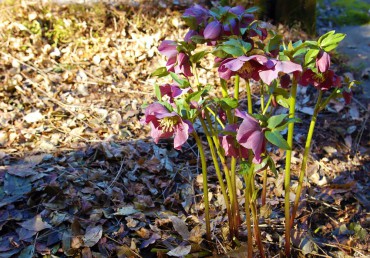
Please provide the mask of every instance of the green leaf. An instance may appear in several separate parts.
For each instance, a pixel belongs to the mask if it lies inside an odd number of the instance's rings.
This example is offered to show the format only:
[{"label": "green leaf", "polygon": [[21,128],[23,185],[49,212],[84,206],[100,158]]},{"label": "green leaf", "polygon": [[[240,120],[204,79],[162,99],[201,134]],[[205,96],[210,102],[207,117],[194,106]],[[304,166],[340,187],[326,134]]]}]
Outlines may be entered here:
[{"label": "green leaf", "polygon": [[260,164],[255,164],[254,167],[254,172],[257,172],[265,168],[266,168],[266,167],[268,163],[268,157],[270,156],[268,156],[264,158]]},{"label": "green leaf", "polygon": [[203,94],[208,91],[206,90],[202,90],[200,91],[194,92],[190,94],[186,97],[186,101],[189,103],[191,101],[196,101],[198,102]]},{"label": "green leaf", "polygon": [[274,129],[275,128],[279,125],[280,125],[283,120],[289,115],[287,114],[282,114],[274,116],[273,116],[268,119],[267,123],[268,123],[267,127],[270,129]]},{"label": "green leaf", "polygon": [[287,129],[288,124],[293,123],[300,123],[302,122],[301,119],[297,118],[289,118],[284,124],[278,127],[274,128],[274,131],[283,131],[286,127]]},{"label": "green leaf", "polygon": [[289,98],[286,97],[282,95],[278,95],[274,98],[276,98],[276,102],[280,105],[286,108],[289,108],[290,105]]},{"label": "green leaf", "polygon": [[245,13],[253,13],[259,11],[260,8],[256,6],[252,7],[251,7],[246,10],[245,9]]},{"label": "green leaf", "polygon": [[225,97],[225,98],[220,99],[221,106],[224,108],[230,108],[232,109],[237,107],[238,105],[238,100],[234,98],[229,97]]},{"label": "green leaf", "polygon": [[225,52],[232,55],[232,56],[237,57],[242,56],[244,53],[243,49],[239,46],[229,45],[225,45],[221,46],[221,49]]},{"label": "green leaf", "polygon": [[250,164],[246,161],[241,161],[240,166],[239,173],[242,175],[248,175],[251,171],[252,173],[251,168],[251,164]]},{"label": "green leaf", "polygon": [[311,49],[309,50],[308,50],[305,56],[305,66],[307,67],[311,64],[313,64],[316,60],[316,58],[319,53],[319,49]]},{"label": "green leaf", "polygon": [[195,35],[191,37],[191,40],[195,43],[202,44],[206,42],[206,41],[203,36],[197,35]]},{"label": "green leaf", "polygon": [[202,52],[199,52],[195,54],[190,57],[190,61],[193,63],[197,63],[209,52],[204,51],[200,51]]},{"label": "green leaf", "polygon": [[329,32],[323,35],[319,38],[318,43],[321,48],[327,52],[328,52],[336,48],[340,42],[344,39],[346,35],[341,33],[335,33],[334,29],[333,31],[329,31]]},{"label": "green leaf", "polygon": [[272,156],[268,156],[268,165],[272,172],[274,173],[275,177],[278,177],[278,172],[277,172],[274,160],[270,157]]},{"label": "green leaf", "polygon": [[158,101],[162,101],[162,97],[161,92],[159,86],[160,85],[155,84],[154,88],[155,86],[155,93]]},{"label": "green leaf", "polygon": [[279,49],[282,39],[282,35],[276,34],[278,35],[273,36],[268,42],[265,48],[265,51],[270,52],[274,50],[275,50]]},{"label": "green leaf", "polygon": [[287,142],[286,141],[280,134],[278,131],[265,131],[265,136],[268,141],[273,144],[280,148],[285,150],[289,150],[291,149]]},{"label": "green leaf", "polygon": [[185,22],[188,27],[190,27],[190,29],[195,30],[197,29],[198,25],[195,17],[191,16],[182,16],[182,18]]},{"label": "green leaf", "polygon": [[171,72],[170,74],[174,81],[175,81],[183,88],[189,87],[190,85],[190,83],[186,80],[178,78],[180,77],[175,73]]},{"label": "green leaf", "polygon": [[166,68],[167,67],[161,67],[155,70],[155,71],[151,73],[151,76],[155,76],[162,77],[167,76],[169,73]]}]

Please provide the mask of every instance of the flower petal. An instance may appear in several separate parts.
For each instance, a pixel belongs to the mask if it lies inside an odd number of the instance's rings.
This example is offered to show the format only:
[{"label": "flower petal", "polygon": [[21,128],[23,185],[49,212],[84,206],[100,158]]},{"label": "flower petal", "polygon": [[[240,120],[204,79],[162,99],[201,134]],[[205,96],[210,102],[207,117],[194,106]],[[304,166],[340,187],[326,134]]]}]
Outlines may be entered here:
[{"label": "flower petal", "polygon": [[221,23],[218,21],[212,21],[206,26],[204,30],[203,35],[205,39],[209,39],[213,40],[218,38],[220,36],[222,28]]},{"label": "flower petal", "polygon": [[316,59],[316,65],[319,71],[322,72],[326,72],[329,68],[331,63],[330,56],[327,52],[321,51],[320,50],[319,54]]}]

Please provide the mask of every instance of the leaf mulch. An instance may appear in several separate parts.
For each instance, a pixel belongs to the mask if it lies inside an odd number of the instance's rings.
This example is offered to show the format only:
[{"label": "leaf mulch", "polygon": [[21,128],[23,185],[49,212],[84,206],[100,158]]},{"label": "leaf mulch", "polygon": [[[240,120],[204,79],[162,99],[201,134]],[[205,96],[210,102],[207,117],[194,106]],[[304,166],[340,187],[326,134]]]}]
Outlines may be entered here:
[{"label": "leaf mulch", "polygon": [[[147,138],[148,130],[139,123],[143,114],[141,105],[152,101],[152,89],[156,80],[148,75],[157,67],[164,64],[155,47],[165,38],[177,39],[184,35],[185,29],[180,19],[180,6],[169,5],[164,0],[160,4],[141,7],[126,4],[60,5],[27,1],[5,2],[1,3],[0,32],[0,257],[207,257],[245,257],[246,225],[241,224],[240,242],[228,241],[223,202],[212,166],[209,168],[213,243],[207,243],[204,239],[205,228],[204,224],[201,179],[198,169],[199,161],[194,142],[190,140],[182,152],[173,151],[171,140],[155,145]],[[306,188],[297,220],[297,225],[292,231],[295,257],[364,257],[369,254],[369,156],[368,105],[357,91],[352,105],[346,106],[341,102],[333,102],[327,110],[320,115],[307,174]],[[268,180],[268,205],[260,207],[260,223],[267,257],[277,256],[284,246],[283,183],[283,152],[271,148],[271,153],[281,173],[276,178],[270,173]],[[296,127],[296,148],[293,161],[296,170],[299,166],[314,99],[309,89],[301,89],[299,117],[304,121]],[[240,205],[243,204],[243,185],[239,182]],[[294,37],[294,30],[285,30],[284,35]],[[293,177],[292,190],[297,186],[297,177]],[[261,184],[260,175],[256,175],[257,187]]]}]

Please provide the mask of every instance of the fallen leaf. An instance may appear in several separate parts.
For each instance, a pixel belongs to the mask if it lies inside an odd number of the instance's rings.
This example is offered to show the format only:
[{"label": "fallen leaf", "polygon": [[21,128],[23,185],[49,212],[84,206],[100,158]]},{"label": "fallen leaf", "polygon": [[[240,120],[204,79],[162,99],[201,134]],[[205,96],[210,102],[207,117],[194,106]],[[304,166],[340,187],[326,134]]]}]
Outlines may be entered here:
[{"label": "fallen leaf", "polygon": [[182,236],[183,240],[185,240],[189,239],[190,235],[190,233],[186,224],[183,220],[178,218],[179,217],[173,216],[171,216],[169,217],[172,222],[174,229]]},{"label": "fallen leaf", "polygon": [[167,253],[168,256],[172,256],[179,257],[184,256],[190,253],[191,249],[191,246],[189,245],[187,246],[179,246],[173,249]]},{"label": "fallen leaf", "polygon": [[115,213],[112,214],[114,215],[118,215],[125,216],[137,213],[139,212],[132,206],[124,206],[126,207],[122,207],[118,209]]},{"label": "fallen leaf", "polygon": [[89,226],[87,227],[85,235],[81,238],[84,242],[84,246],[87,247],[91,247],[95,245],[100,239],[102,236],[103,230],[101,225],[96,225],[98,226]]},{"label": "fallen leaf", "polygon": [[37,214],[35,217],[18,224],[22,226],[24,228],[31,231],[35,231],[38,232],[44,229],[48,228],[52,228],[52,226],[46,222],[43,221],[41,215]]}]

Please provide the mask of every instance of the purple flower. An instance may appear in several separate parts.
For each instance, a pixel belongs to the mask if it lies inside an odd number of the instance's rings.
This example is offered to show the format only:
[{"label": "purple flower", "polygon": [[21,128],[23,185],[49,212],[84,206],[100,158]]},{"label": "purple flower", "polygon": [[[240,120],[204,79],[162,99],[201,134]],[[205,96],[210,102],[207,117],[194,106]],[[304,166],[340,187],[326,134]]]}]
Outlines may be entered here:
[{"label": "purple flower", "polygon": [[344,90],[342,93],[344,100],[346,105],[349,105],[351,102],[353,95],[353,94],[352,90],[348,89],[350,90]]},{"label": "purple flower", "polygon": [[145,113],[145,118],[143,119],[143,123],[150,124],[151,128],[151,136],[154,140],[155,143],[158,143],[160,139],[167,138],[174,136],[174,148],[181,151],[181,146],[186,142],[188,138],[190,133],[194,130],[192,124],[188,121],[183,119],[175,112],[170,112],[167,108],[162,105],[158,103],[153,103],[146,108]]},{"label": "purple flower", "polygon": [[303,86],[307,86],[307,85],[311,84],[316,88],[324,91],[329,90],[332,86],[336,87],[340,87],[341,84],[340,77],[335,74],[333,70],[327,70],[326,72],[322,73],[317,73],[313,72],[310,68],[303,73],[299,83]]},{"label": "purple flower", "polygon": [[197,31],[193,30],[189,30],[185,36],[184,39],[185,42],[190,43],[192,42],[191,37],[197,35],[199,35]]},{"label": "purple flower", "polygon": [[204,38],[207,39],[215,40],[216,39],[221,35],[222,31],[222,26],[220,22],[218,21],[211,21],[205,28],[203,34]]},{"label": "purple flower", "polygon": [[184,18],[188,17],[192,17],[196,19],[197,24],[201,24],[201,23],[206,21],[209,17],[209,11],[201,6],[197,4],[195,4],[195,5],[185,10],[184,14],[183,15]]},{"label": "purple flower", "polygon": [[274,79],[278,78],[279,73],[287,74],[299,71],[303,71],[302,70],[301,66],[290,61],[281,61],[273,59],[268,59],[267,57],[260,55],[254,55],[249,57],[245,56],[241,56],[236,58],[226,59],[221,63],[219,69],[218,69],[220,77],[226,80],[230,79],[230,77],[236,73],[240,75],[243,79],[249,79],[251,78],[257,81],[260,79],[265,83],[269,85]]},{"label": "purple flower", "polygon": [[242,15],[244,13],[245,9],[243,6],[236,6],[231,8],[230,8],[229,12],[230,12],[236,15]]},{"label": "purple flower", "polygon": [[181,89],[178,85],[174,84],[166,84],[159,86],[162,98],[164,96],[168,96],[169,98],[170,103],[173,103],[174,98],[175,98],[190,91],[191,93],[192,91],[192,89],[190,87],[185,89]]},{"label": "purple flower", "polygon": [[[184,74],[184,76],[188,77],[193,75],[190,68],[191,66],[189,58],[185,53],[179,53],[177,56],[177,65],[174,66],[174,72],[177,74]],[[169,69],[168,71],[170,71]]]},{"label": "purple flower", "polygon": [[[238,158],[248,158],[248,149],[238,144],[233,135],[228,134],[226,135],[219,136],[220,141],[223,148],[226,156]],[[226,126],[225,131],[231,133],[236,133],[237,129],[237,124],[232,124],[234,125],[230,125]]]},{"label": "purple flower", "polygon": [[316,59],[316,66],[320,72],[324,73],[324,72],[328,71],[329,68],[331,63],[330,56],[327,52],[321,51],[320,51]]},{"label": "purple flower", "polygon": [[169,59],[173,58],[174,56],[175,58],[178,53],[177,49],[177,45],[175,41],[169,40],[163,40],[159,47],[158,48],[159,52],[164,55]]},{"label": "purple flower", "polygon": [[249,115],[245,112],[239,111],[237,108],[235,115],[243,119],[243,120],[237,132],[236,138],[239,144],[245,148],[253,150],[254,156],[253,163],[261,163],[262,160],[261,155],[264,151],[266,145],[263,131],[259,123],[256,119]]}]

